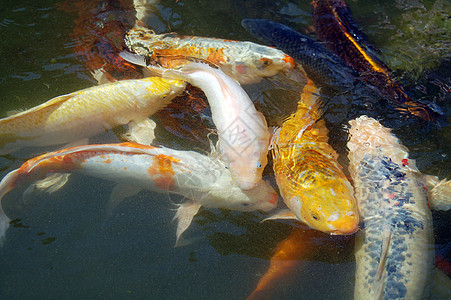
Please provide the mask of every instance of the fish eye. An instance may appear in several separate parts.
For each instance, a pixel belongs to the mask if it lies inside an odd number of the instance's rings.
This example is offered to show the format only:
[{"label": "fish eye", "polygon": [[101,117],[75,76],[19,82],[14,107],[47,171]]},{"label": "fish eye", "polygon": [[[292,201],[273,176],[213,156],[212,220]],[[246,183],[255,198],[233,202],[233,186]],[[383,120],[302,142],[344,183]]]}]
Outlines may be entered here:
[{"label": "fish eye", "polygon": [[250,205],[250,203],[246,202],[245,202],[241,204],[242,206],[246,207]]},{"label": "fish eye", "polygon": [[312,213],[312,218],[315,220],[319,220],[320,218],[316,213]]},{"label": "fish eye", "polygon": [[261,168],[262,166],[261,162],[259,160],[257,163],[257,168]]}]

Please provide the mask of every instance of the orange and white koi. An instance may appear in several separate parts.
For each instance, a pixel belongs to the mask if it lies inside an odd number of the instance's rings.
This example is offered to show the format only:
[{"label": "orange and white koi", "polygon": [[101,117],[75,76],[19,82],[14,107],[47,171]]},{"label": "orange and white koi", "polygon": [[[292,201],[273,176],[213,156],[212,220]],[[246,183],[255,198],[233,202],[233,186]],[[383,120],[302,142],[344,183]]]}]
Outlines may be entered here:
[{"label": "orange and white koi", "polygon": [[430,291],[434,268],[434,250],[432,216],[427,201],[428,196],[423,180],[414,160],[410,159],[408,151],[390,131],[373,118],[362,116],[349,122],[351,126],[349,131],[350,137],[348,144],[349,171],[352,177],[361,217],[364,223],[364,231],[357,234],[355,249],[356,265],[357,263],[354,299],[427,299]]},{"label": "orange and white koi", "polygon": [[304,88],[302,99],[299,101],[297,111],[288,118],[273,136],[273,167],[278,186],[289,211],[282,211],[269,219],[295,219],[305,223],[312,228],[331,234],[353,234],[358,228],[359,218],[352,186],[337,161],[338,156],[334,149],[328,144],[327,130],[324,120],[320,118],[321,113],[318,108],[317,88],[310,80]]},{"label": "orange and white koi", "polygon": [[0,120],[0,154],[6,154],[23,147],[56,145],[66,143],[71,143],[82,139],[91,137],[113,127],[129,124],[129,133],[126,138],[132,141],[148,144],[152,141],[154,124],[148,117],[167,105],[176,96],[184,90],[186,82],[174,80],[168,80],[156,77],[137,80],[125,80],[89,88],[54,98],[38,106]]},{"label": "orange and white koi", "polygon": [[157,34],[145,27],[135,25],[135,27],[127,33],[125,40],[128,47],[131,51],[148,58],[152,61],[166,68],[175,68],[192,61],[212,64],[240,83],[245,84],[258,82],[264,77],[269,77],[275,75],[281,71],[292,69],[295,65],[294,60],[289,56],[277,49],[245,41],[238,41],[192,36],[179,36],[174,33]]},{"label": "orange and white koi", "polygon": [[[201,89],[207,97],[211,110],[212,118],[218,132],[219,144],[219,150],[223,159],[229,167],[233,177],[241,188],[246,190],[251,189],[262,180],[262,172],[267,163],[267,157],[269,141],[269,134],[267,124],[263,115],[257,111],[252,101],[242,87],[235,81],[220,70],[213,68],[206,64],[196,63],[189,63],[176,70],[148,66],[150,72],[156,73],[164,78],[171,79],[184,80]],[[120,53],[125,59],[138,64],[145,65],[142,56],[126,53]]]},{"label": "orange and white koi", "polygon": [[[175,193],[187,197],[188,201],[180,205],[175,216],[178,220],[177,233],[177,242],[181,235],[188,227],[201,206],[213,208],[223,208],[240,211],[271,210],[277,205],[277,195],[269,184],[262,180],[254,189],[246,191],[241,190],[232,179],[230,172],[219,159],[204,155],[191,151],[182,151],[130,143],[95,145],[79,146],[45,154],[29,160],[19,168],[8,173],[0,183],[0,199],[17,186],[33,183],[55,173],[77,173],[117,182],[118,186],[113,191],[111,200],[113,205],[120,201],[122,197],[134,195],[142,189],[151,191]],[[9,219],[0,206],[0,239],[5,238],[5,233],[9,225]]]}]

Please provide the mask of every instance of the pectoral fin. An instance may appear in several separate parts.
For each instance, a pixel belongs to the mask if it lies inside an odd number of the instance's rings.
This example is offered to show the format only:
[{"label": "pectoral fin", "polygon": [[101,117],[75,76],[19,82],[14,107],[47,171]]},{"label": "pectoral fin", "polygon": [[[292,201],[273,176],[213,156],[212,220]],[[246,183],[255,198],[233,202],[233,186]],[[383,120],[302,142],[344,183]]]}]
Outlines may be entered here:
[{"label": "pectoral fin", "polygon": [[262,222],[269,220],[282,219],[291,219],[298,220],[296,217],[290,210],[286,209],[281,209],[283,210],[280,210],[273,215],[269,217],[264,219]]},{"label": "pectoral fin", "polygon": [[193,202],[185,202],[185,203],[180,205],[180,206],[177,210],[176,214],[173,219],[173,220],[177,220],[176,241],[175,247],[179,246],[179,240],[181,235],[190,225],[194,216],[196,215],[201,206],[200,204]]},{"label": "pectoral fin", "polygon": [[122,135],[123,138],[129,141],[139,143],[139,144],[150,145],[153,141],[155,137],[154,131],[156,126],[156,124],[153,120],[149,119],[146,119],[138,121],[132,121],[128,124],[129,130],[126,134]]},{"label": "pectoral fin", "polygon": [[445,211],[451,209],[451,180],[441,180],[437,176],[427,175],[423,175],[424,182],[428,190],[428,197],[429,205],[432,210],[440,210]]},{"label": "pectoral fin", "polygon": [[118,184],[113,190],[110,196],[109,203],[107,209],[107,216],[109,216],[116,206],[120,204],[125,198],[130,197],[135,195],[142,190],[141,188],[127,184]]},{"label": "pectoral fin", "polygon": [[54,173],[41,180],[39,180],[32,184],[27,188],[23,194],[23,198],[24,203],[28,203],[32,194],[35,190],[44,191],[48,193],[53,193],[57,191],[65,185],[68,180],[70,173]]}]

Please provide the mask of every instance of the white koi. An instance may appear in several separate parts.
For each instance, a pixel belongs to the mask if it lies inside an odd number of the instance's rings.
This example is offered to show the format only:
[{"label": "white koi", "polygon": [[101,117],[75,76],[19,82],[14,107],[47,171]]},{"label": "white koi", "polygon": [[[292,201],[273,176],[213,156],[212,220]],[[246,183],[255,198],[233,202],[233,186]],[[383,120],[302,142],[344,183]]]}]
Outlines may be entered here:
[{"label": "white koi", "polygon": [[[31,184],[55,173],[77,173],[113,181],[119,183],[111,195],[112,207],[125,197],[133,195],[143,189],[152,191],[178,194],[186,197],[188,201],[180,205],[175,216],[178,221],[177,232],[177,242],[181,235],[188,227],[201,206],[212,208],[222,208],[240,211],[270,210],[276,207],[278,196],[269,184],[262,180],[254,189],[246,191],[241,190],[234,181],[229,171],[219,159],[204,155],[191,151],[182,151],[130,143],[79,146],[45,154],[29,160],[19,168],[8,173],[0,183],[0,200],[11,190],[19,185]],[[5,233],[9,225],[9,220],[0,205],[0,240],[5,239]]]},{"label": "white koi", "polygon": [[153,140],[153,130],[155,123],[147,118],[168,104],[172,99],[184,90],[186,82],[175,80],[167,80],[157,77],[136,80],[124,80],[89,88],[54,98],[36,107],[0,120],[0,154],[6,154],[23,147],[45,146],[76,142],[81,139],[88,138],[114,127],[129,124],[129,133],[124,137],[131,141],[148,144]]},{"label": "white koi", "polygon": [[[195,86],[199,87],[206,95],[211,109],[212,117],[218,133],[220,154],[230,169],[233,177],[241,188],[246,190],[251,189],[261,181],[263,170],[267,163],[267,158],[270,135],[266,121],[263,115],[257,111],[252,101],[242,87],[234,80],[220,70],[201,63],[189,63],[176,70],[147,66],[150,72],[156,73],[164,78],[171,79],[184,80]],[[133,63],[146,66],[142,56],[122,52],[121,57]]]}]

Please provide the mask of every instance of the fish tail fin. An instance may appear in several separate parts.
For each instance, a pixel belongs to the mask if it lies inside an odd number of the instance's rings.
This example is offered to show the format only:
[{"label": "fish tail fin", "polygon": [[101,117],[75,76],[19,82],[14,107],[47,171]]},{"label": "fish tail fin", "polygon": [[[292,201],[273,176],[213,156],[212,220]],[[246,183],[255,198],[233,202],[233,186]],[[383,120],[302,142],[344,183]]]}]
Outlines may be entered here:
[{"label": "fish tail fin", "polygon": [[15,185],[16,181],[20,174],[18,169],[16,169],[5,176],[0,183],[0,247],[3,246],[4,240],[5,240],[6,230],[7,230],[9,226],[10,220],[6,215],[2,207],[1,202],[3,196],[13,189]]}]

